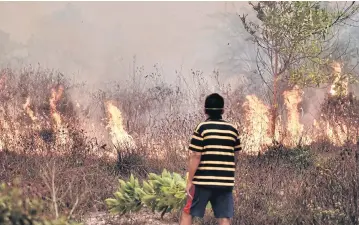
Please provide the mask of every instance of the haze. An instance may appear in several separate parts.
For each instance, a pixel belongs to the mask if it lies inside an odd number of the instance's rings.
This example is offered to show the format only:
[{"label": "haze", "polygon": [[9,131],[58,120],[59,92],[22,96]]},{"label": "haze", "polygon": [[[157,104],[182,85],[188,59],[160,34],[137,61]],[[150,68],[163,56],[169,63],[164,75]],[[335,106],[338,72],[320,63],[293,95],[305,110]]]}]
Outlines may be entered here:
[{"label": "haze", "polygon": [[[120,80],[128,75],[135,56],[137,66],[144,66],[146,72],[151,72],[153,65],[157,64],[164,74],[166,79],[173,79],[176,70],[186,74],[190,73],[191,69],[203,71],[208,74],[216,68],[228,77],[235,75],[249,69],[240,63],[244,60],[249,60],[248,53],[253,47],[242,39],[244,32],[239,32],[242,28],[236,15],[229,15],[228,12],[246,12],[249,8],[247,2],[230,3],[226,2],[70,2],[0,2],[0,38],[2,50],[0,56],[2,65],[6,65],[14,67],[26,64],[39,64],[44,67],[59,70],[69,76],[95,83],[112,79]],[[233,47],[240,52],[233,54]]]}]

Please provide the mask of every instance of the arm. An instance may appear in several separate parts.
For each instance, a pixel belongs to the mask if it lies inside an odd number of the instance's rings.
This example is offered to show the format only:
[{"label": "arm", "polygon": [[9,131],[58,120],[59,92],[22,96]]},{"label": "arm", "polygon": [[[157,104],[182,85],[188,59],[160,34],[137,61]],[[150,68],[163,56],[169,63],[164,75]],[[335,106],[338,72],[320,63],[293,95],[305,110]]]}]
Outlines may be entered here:
[{"label": "arm", "polygon": [[234,150],[235,154],[235,164],[237,167],[239,158],[239,153],[242,149],[241,141],[239,135],[239,133],[237,136]]},{"label": "arm", "polygon": [[188,174],[188,178],[187,183],[192,183],[195,173],[196,172],[198,167],[200,163],[201,157],[201,153],[199,152],[192,152],[189,157]]},{"label": "arm", "polygon": [[190,190],[192,189],[194,176],[200,163],[203,149],[203,138],[199,132],[198,131],[198,127],[195,132],[193,134],[190,142],[189,149],[191,151],[189,159],[188,171],[187,188],[186,186],[187,195],[188,195],[192,198],[193,198],[190,194]]}]

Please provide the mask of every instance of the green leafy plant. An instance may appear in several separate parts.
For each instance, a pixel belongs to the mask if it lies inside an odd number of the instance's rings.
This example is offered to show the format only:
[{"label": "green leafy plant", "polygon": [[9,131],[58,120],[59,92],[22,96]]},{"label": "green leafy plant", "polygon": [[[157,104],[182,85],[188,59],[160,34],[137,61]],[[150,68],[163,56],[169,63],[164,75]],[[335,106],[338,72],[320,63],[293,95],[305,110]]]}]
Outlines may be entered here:
[{"label": "green leafy plant", "polygon": [[10,187],[3,183],[0,186],[0,224],[5,225],[80,225],[80,223],[69,222],[66,218],[61,218],[54,220],[48,220],[41,214],[44,210],[42,202],[36,199],[32,199],[24,198],[20,189],[16,187]]},{"label": "green leafy plant", "polygon": [[170,173],[166,170],[164,170],[161,175],[150,173],[147,181],[143,181],[142,188],[139,184],[138,179],[135,179],[132,174],[128,182],[121,180],[119,181],[120,185],[119,189],[114,194],[114,198],[110,198],[105,200],[107,206],[111,213],[118,213],[122,215],[126,213],[139,211],[143,207],[148,207],[154,212],[161,212],[161,217],[163,217],[165,213],[180,209],[185,205],[186,197],[185,189],[186,185],[186,178],[176,173]]},{"label": "green leafy plant", "polygon": [[105,200],[106,204],[109,209],[110,213],[119,213],[122,215],[127,213],[131,211],[138,211],[142,208],[142,203],[141,198],[144,194],[139,184],[138,179],[135,179],[133,175],[131,173],[130,180],[126,182],[123,180],[119,180],[120,185],[118,189],[114,194],[114,198],[110,198]]},{"label": "green leafy plant", "polygon": [[161,175],[152,174],[154,173],[149,174],[149,181],[144,183],[144,190],[146,194],[143,199],[146,206],[148,206],[154,211],[158,211],[164,213],[172,210],[176,210],[181,208],[185,205],[186,197],[185,189],[186,185],[186,178],[182,177],[176,173],[171,174],[165,170]]}]

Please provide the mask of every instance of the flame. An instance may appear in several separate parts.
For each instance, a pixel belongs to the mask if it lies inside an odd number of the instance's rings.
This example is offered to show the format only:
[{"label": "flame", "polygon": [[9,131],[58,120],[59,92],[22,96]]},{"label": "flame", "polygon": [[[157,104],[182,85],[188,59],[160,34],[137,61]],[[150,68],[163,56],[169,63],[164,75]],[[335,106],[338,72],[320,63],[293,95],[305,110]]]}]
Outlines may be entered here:
[{"label": "flame", "polygon": [[114,146],[117,146],[121,148],[126,148],[130,147],[131,148],[135,147],[135,144],[133,139],[124,129],[123,124],[123,120],[121,111],[114,105],[110,102],[106,102],[106,107],[108,112],[109,118],[109,123],[107,127],[108,128],[110,129],[110,133],[112,137],[112,142]]},{"label": "flame", "polygon": [[4,142],[0,139],[0,151],[4,150],[5,146]]},{"label": "flame", "polygon": [[37,119],[37,118],[34,114],[34,113],[30,107],[30,97],[27,97],[25,104],[24,103],[23,107],[27,114],[32,120],[33,121],[35,122]]},{"label": "flame", "polygon": [[62,126],[62,123],[60,114],[57,112],[56,105],[58,101],[61,97],[63,92],[63,88],[64,87],[60,86],[57,92],[54,88],[51,91],[50,105],[51,113],[56,124],[56,127],[59,128]]},{"label": "flame", "polygon": [[[342,67],[340,63],[334,61],[332,64],[332,67],[334,71],[334,76],[335,78],[333,83],[329,92],[332,96],[335,96],[339,94],[341,95],[347,95],[348,93],[348,82],[349,84],[348,78],[343,78],[342,73]],[[338,90],[336,89],[340,88],[340,90]],[[339,91],[339,93],[337,92]]]},{"label": "flame", "polygon": [[[336,126],[332,126],[328,121],[326,124],[326,134],[329,139],[334,145],[339,146],[343,145],[347,140],[347,135],[346,131],[348,130],[346,125],[344,124],[337,124]],[[354,141],[353,142],[354,144]]]},{"label": "flame", "polygon": [[[304,144],[308,144],[315,140],[319,140],[320,137],[328,138],[333,144],[339,146],[344,144],[348,138],[349,128],[351,128],[350,124],[345,125],[339,121],[336,124],[319,118],[313,122],[312,128],[304,128],[304,125],[300,122],[301,118],[298,107],[302,100],[302,89],[295,87],[291,90],[285,91],[283,94],[287,118],[282,119],[287,123],[280,122],[283,115],[278,115],[275,122],[276,128],[275,139],[288,146],[292,146],[303,138],[309,140]],[[270,132],[271,115],[270,106],[261,101],[256,95],[247,95],[243,105],[245,112],[244,126],[242,131],[245,149],[248,153],[261,151],[265,149],[267,145],[271,145],[273,141]],[[134,139],[126,132],[121,111],[117,108],[113,102],[107,101],[105,105],[108,118],[108,124],[106,128],[110,131],[109,133],[112,144],[119,150],[137,147]],[[64,89],[62,85],[57,88],[51,89],[51,95],[49,99],[51,118],[54,130],[56,133],[56,142],[68,145],[70,142],[68,129],[64,121],[64,116],[57,109],[59,101],[63,95]],[[21,138],[11,133],[14,126],[17,132],[20,125],[13,125],[9,119],[1,121],[1,129],[7,130],[1,134],[0,145],[0,150],[7,148],[12,149],[12,136]],[[155,157],[166,157],[166,153],[161,149],[167,144],[165,140],[154,141],[148,136],[149,140],[143,139],[138,141],[144,142],[143,145],[147,144],[149,148],[156,148],[148,155]],[[341,78],[341,65],[334,62],[333,67],[336,76],[329,92],[332,95],[338,95],[343,93],[341,89],[343,85],[342,82],[346,80]],[[39,123],[43,122],[41,117],[33,111],[31,98],[27,97],[25,102],[22,106],[26,114],[33,122],[32,130],[35,126],[40,129]],[[5,76],[0,76],[0,90],[4,86]],[[308,129],[315,132],[311,135],[305,134]],[[344,84],[344,93],[347,93],[347,87],[345,83]],[[177,146],[184,146],[179,139]],[[79,103],[75,102],[76,106],[82,108]],[[95,130],[96,126],[92,124],[92,128]],[[288,135],[282,135],[285,130]]]},{"label": "flame", "polygon": [[[342,65],[339,63],[334,61],[332,64],[332,67],[334,71],[334,76],[335,78],[333,84],[331,85],[330,94],[332,96],[344,95],[344,96],[348,95],[348,85],[349,81],[347,77],[343,78],[342,73]],[[328,122],[324,125],[326,125],[326,133],[327,137],[331,140],[333,144],[339,146],[344,144],[347,139],[347,135],[346,133],[348,130],[347,126],[344,124],[339,123],[334,126],[333,126]]]},{"label": "flame", "polygon": [[60,144],[64,144],[68,143],[68,131],[66,127],[62,124],[62,121],[60,113],[57,111],[56,106],[56,105],[58,101],[61,97],[63,93],[63,88],[61,85],[57,91],[56,91],[53,87],[51,91],[50,106],[51,114],[55,122],[55,130],[57,131],[58,135],[58,142],[59,140]]},{"label": "flame", "polygon": [[290,145],[295,144],[292,142],[297,142],[300,138],[301,135],[303,131],[303,126],[300,122],[300,118],[298,110],[298,106],[301,101],[302,101],[300,89],[297,86],[292,89],[293,90],[287,91],[286,90],[283,94],[285,100],[285,104],[287,111],[288,115],[287,120],[287,130],[289,134],[289,139],[287,139],[288,145]]},{"label": "flame", "polygon": [[[288,146],[292,147],[297,144],[311,144],[314,140],[318,140],[322,137],[327,137],[333,145],[342,146],[346,141],[356,142],[352,138],[348,141],[348,135],[350,132],[347,125],[340,121],[334,124],[333,123],[320,118],[318,120],[314,120],[312,126],[305,129],[303,124],[300,121],[300,113],[298,109],[299,104],[302,102],[302,91],[297,85],[291,90],[286,91],[282,94],[285,100],[284,103],[287,113],[286,126],[283,126],[279,116],[276,121],[276,128],[275,139]],[[270,126],[270,108],[253,95],[248,95],[243,106],[246,113],[245,117],[244,130],[247,136],[243,138],[252,145],[246,143],[245,146],[246,152],[250,152],[261,151],[265,145],[270,145],[272,141],[270,137]],[[347,94],[347,80],[343,80],[341,77],[341,65],[338,63],[334,63],[333,68],[336,74],[336,78],[330,91],[332,95],[339,95]],[[338,85],[342,89],[335,90]],[[288,135],[283,135],[284,132]]]},{"label": "flame", "polygon": [[335,89],[336,89],[336,85],[332,84],[331,86],[330,93],[333,97],[334,96],[338,93],[337,92]]},{"label": "flame", "polygon": [[246,146],[248,147],[247,151],[259,151],[266,145],[270,144],[272,141],[270,137],[270,111],[269,107],[262,103],[260,99],[259,99],[254,95],[246,96],[246,100],[243,105],[245,109],[246,113],[246,122],[245,120],[246,126],[245,126],[247,137],[247,142]]}]

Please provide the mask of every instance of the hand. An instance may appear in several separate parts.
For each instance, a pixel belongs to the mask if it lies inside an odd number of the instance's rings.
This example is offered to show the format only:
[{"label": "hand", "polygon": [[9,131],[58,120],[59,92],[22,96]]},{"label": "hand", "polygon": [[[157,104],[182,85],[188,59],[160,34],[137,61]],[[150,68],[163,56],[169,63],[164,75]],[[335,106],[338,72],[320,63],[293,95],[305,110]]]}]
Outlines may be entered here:
[{"label": "hand", "polygon": [[193,183],[191,182],[187,182],[186,190],[187,196],[189,196],[192,200],[193,198],[193,197],[190,192],[193,187]]}]

